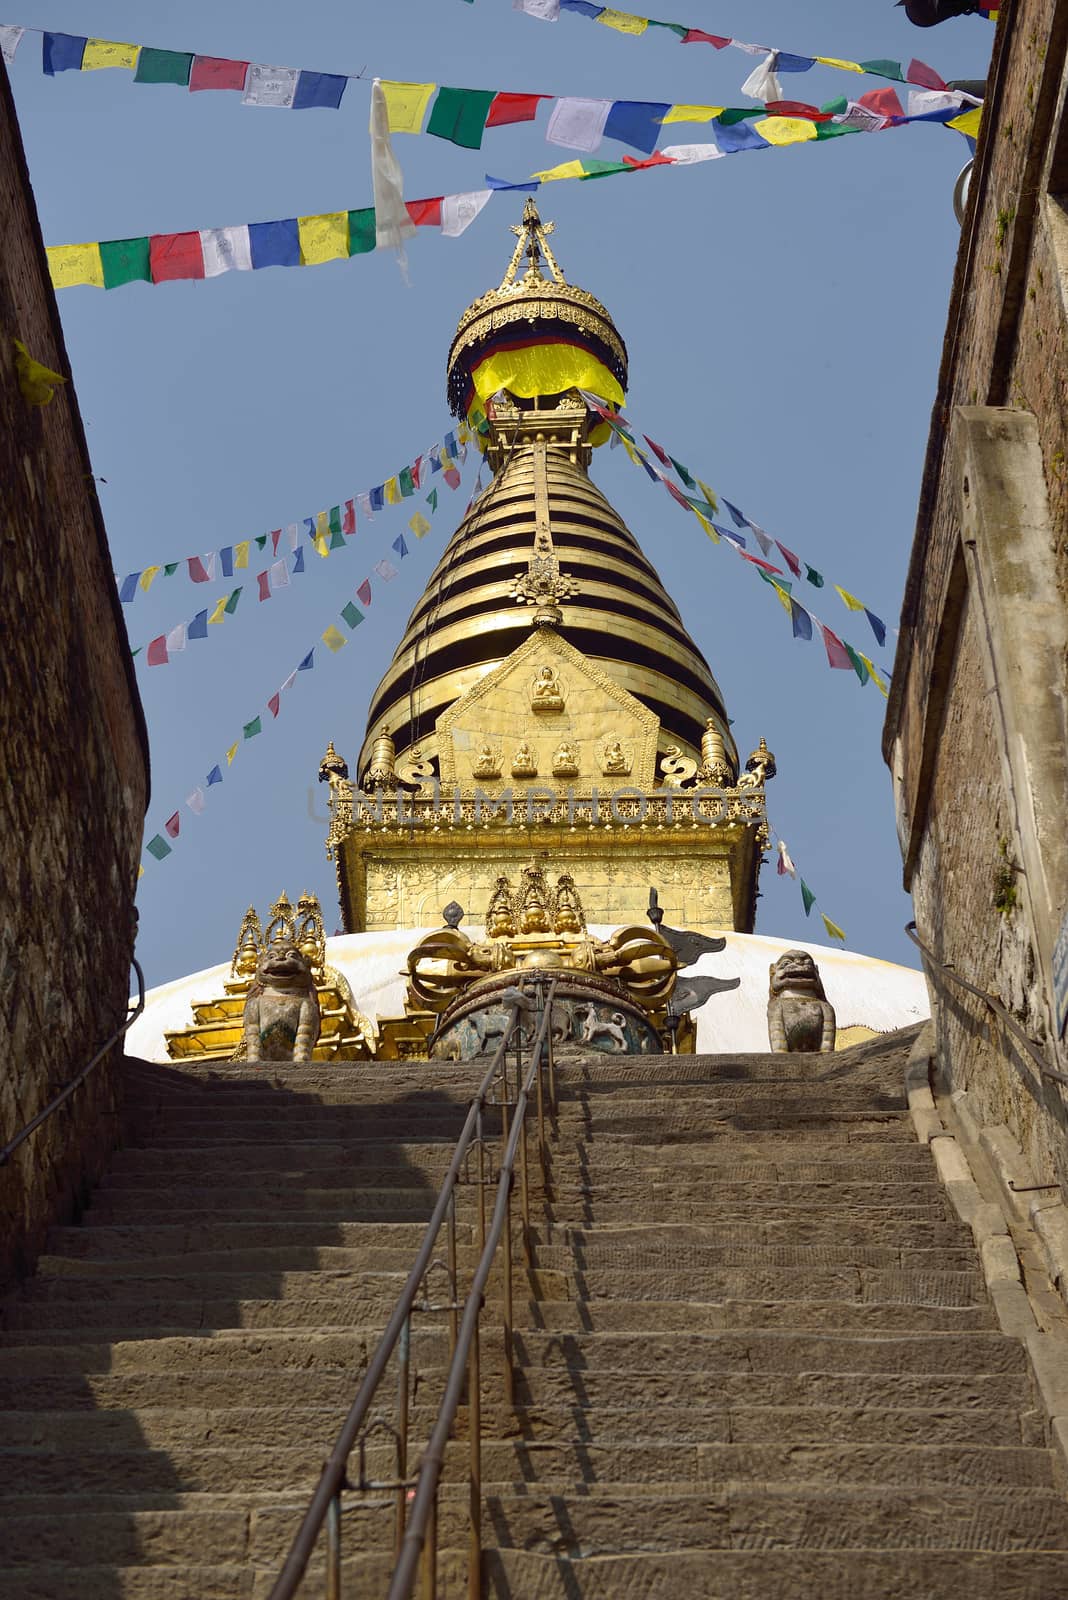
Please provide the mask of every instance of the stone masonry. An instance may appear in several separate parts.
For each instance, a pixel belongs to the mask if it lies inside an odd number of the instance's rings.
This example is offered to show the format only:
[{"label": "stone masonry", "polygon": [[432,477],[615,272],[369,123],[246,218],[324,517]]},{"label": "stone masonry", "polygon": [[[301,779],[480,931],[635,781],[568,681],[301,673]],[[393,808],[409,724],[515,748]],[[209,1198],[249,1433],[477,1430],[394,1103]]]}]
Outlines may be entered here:
[{"label": "stone masonry", "polygon": [[[80,417],[70,381],[45,408],[28,405],[16,380],[14,339],[22,340],[33,358],[70,378],[69,368],[5,71],[0,63],[0,516],[4,578],[0,591],[0,740],[5,775],[0,787],[0,1016],[4,1037],[4,1066],[0,1075],[0,1145],[21,1128],[87,1061],[124,1015],[134,934],[132,908],[148,782],[147,738]],[[73,1215],[105,1165],[116,1136],[119,1051],[0,1171],[0,1282],[30,1265],[51,1220]]]}]

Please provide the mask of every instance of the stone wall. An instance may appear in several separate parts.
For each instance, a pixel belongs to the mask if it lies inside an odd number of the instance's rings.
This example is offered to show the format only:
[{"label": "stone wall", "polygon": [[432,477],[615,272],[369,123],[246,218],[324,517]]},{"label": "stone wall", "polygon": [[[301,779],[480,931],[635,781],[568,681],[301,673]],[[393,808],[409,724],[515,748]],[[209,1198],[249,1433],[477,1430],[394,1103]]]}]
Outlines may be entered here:
[{"label": "stone wall", "polygon": [[[1068,662],[1059,643],[1068,606],[1068,225],[1061,199],[1068,196],[1068,133],[1064,110],[1068,0],[1016,0],[1002,12],[951,301],[884,738],[884,753],[893,773],[900,842],[920,935],[940,959],[1001,1000],[1061,1072],[1067,1064],[1053,1026],[1052,947],[1068,903],[1068,876],[1042,814],[1041,794],[1064,755]],[[1068,1118],[1065,1095],[1004,1039],[990,1039],[987,1009],[941,978],[931,984],[941,1065],[953,1089],[969,1089],[986,1123],[1008,1125],[1042,1179],[1068,1184]],[[1013,585],[989,580],[989,561],[1025,519],[1029,523],[1020,545],[1028,575],[1042,571],[1035,604],[1047,608],[1048,680],[1054,721],[1060,719],[1059,748],[1028,749],[1038,726],[1018,680],[1033,667],[1035,643],[1013,631]],[[978,492],[970,480],[976,460],[990,467]],[[1056,827],[1064,835],[1065,789],[1060,782]],[[1001,438],[989,458],[983,452],[1000,430]]]},{"label": "stone wall", "polygon": [[[86,1063],[124,1015],[134,937],[133,904],[148,783],[147,737],[76,399],[69,381],[45,408],[29,405],[18,385],[13,340],[20,339],[33,357],[69,378],[68,363],[6,75],[0,64],[0,527],[4,576],[0,592],[0,742],[5,768],[0,790],[0,1008],[4,1037],[0,1069],[0,1145],[10,1139]],[[98,1178],[115,1139],[120,1048],[103,1060],[85,1085],[0,1171],[0,1282],[30,1266],[51,1220],[74,1214],[90,1185]]]}]

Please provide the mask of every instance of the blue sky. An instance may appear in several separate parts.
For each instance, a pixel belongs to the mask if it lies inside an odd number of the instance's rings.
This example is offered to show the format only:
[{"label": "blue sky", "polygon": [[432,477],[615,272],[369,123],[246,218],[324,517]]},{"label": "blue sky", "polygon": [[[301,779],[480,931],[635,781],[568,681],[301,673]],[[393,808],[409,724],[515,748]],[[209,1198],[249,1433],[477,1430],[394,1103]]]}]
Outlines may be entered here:
[{"label": "blue sky", "polygon": [[[896,624],[958,236],[950,193],[968,152],[959,136],[931,125],[589,183],[557,183],[539,195],[566,275],[604,300],[628,345],[633,421],[829,578],[816,610],[869,655],[872,636],[829,589],[837,581]],[[64,290],[59,303],[118,574],[257,535],[338,502],[392,474],[450,426],[444,398],[444,357],[463,306],[500,278],[523,197],[499,195],[459,241],[424,229],[410,247],[408,283],[388,256],[175,284]],[[292,670],[404,527],[412,507],[394,508],[267,605],[256,603],[254,575],[235,617],[168,667],[138,670],[152,744],[153,796],[145,836],[181,807],[183,831],[172,855],[140,880],[141,957],[151,984],[229,957],[245,906],[311,889],[337,921],[316,770],[328,738],[354,759],[371,695],[439,551],[465,506],[472,470],[389,587],[379,585],[365,623],[337,658],[320,649],[262,736],[246,745],[198,819],[183,801]],[[768,811],[820,903],[860,952],[911,963],[889,780],[879,750],[884,701],[792,635],[774,594],[616,452],[598,451],[592,473],[641,541],[717,675],[743,752],[764,735],[779,760]],[[339,112],[244,109],[238,96],[134,85],[128,72],[41,75],[40,41],[27,35],[10,73],[47,244],[196,229],[370,204],[367,84],[351,84]],[[751,63],[741,52],[677,44],[667,32],[631,39],[572,15],[551,26],[514,13],[507,0],[398,0],[377,7],[254,0],[145,7],[120,0],[26,0],[6,21],[223,56],[400,79],[589,97],[734,104]],[[947,77],[984,75],[993,29],[976,17],[921,31],[884,0],[676,0],[661,16],[800,53],[860,59],[922,57]],[[485,172],[516,179],[568,157],[544,141],[545,108],[536,124],[488,131],[478,153],[427,137],[396,137],[409,198],[481,188]],[[194,615],[206,593],[178,574],[126,609],[134,645]],[[818,920],[805,921],[796,884],[764,869],[757,931],[822,938]],[[880,85],[820,67],[788,82],[788,93],[816,102]],[[704,130],[687,124],[661,142],[700,140]]]}]

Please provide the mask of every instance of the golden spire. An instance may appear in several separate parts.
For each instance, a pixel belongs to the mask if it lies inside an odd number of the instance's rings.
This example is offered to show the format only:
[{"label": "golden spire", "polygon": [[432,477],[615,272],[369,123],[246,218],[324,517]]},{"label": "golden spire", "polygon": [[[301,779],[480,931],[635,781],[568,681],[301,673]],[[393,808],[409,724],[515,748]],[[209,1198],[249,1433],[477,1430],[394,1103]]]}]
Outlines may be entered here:
[{"label": "golden spire", "polygon": [[549,267],[552,281],[564,285],[566,281],[547,242],[547,236],[555,230],[555,222],[542,223],[534,199],[529,197],[525,204],[521,223],[511,226],[510,230],[519,240],[499,288],[503,290],[511,287],[515,281],[520,261],[525,254],[529,263],[524,281],[531,279],[545,281],[545,275],[540,271],[542,258]]}]

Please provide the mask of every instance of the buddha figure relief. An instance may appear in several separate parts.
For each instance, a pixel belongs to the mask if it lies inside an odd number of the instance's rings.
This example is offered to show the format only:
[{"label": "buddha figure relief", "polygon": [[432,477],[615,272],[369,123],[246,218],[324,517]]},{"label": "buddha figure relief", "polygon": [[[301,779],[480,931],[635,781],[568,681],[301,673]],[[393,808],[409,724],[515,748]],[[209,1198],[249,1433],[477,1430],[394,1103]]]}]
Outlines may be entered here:
[{"label": "buddha figure relief", "polygon": [[574,777],[578,775],[579,768],[578,757],[573,745],[565,741],[559,745],[552,758],[552,775],[559,777]]},{"label": "buddha figure relief", "polygon": [[605,745],[603,752],[603,771],[605,775],[615,775],[624,776],[629,775],[631,768],[631,759],[619,740],[612,740]]},{"label": "buddha figure relief", "polygon": [[546,663],[539,670],[532,682],[530,690],[531,708],[536,713],[553,713],[562,712],[564,708],[564,699],[562,687],[555,668]]},{"label": "buddha figure relief", "polygon": [[473,775],[477,778],[493,779],[501,777],[501,753],[499,749],[495,750],[489,742],[483,742],[480,748],[479,754],[473,766]]},{"label": "buddha figure relief", "polygon": [[511,764],[511,773],[513,777],[537,777],[537,765],[535,755],[526,741],[522,741],[515,750]]}]

